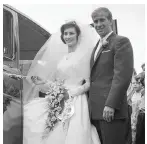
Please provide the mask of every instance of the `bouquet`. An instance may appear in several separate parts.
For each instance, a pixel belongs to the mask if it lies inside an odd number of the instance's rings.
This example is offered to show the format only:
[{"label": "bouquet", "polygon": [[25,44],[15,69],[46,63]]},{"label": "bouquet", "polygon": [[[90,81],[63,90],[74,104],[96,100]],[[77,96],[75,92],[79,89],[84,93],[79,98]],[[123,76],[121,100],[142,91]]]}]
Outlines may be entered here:
[{"label": "bouquet", "polygon": [[64,108],[64,104],[67,99],[69,98],[67,90],[63,85],[64,83],[64,81],[60,80],[55,80],[57,81],[46,84],[48,85],[48,92],[47,90],[46,95],[48,103],[47,107],[48,111],[48,116],[46,121],[45,130],[43,136],[43,138],[47,137],[48,133],[53,130],[58,121],[62,120],[59,118]]}]

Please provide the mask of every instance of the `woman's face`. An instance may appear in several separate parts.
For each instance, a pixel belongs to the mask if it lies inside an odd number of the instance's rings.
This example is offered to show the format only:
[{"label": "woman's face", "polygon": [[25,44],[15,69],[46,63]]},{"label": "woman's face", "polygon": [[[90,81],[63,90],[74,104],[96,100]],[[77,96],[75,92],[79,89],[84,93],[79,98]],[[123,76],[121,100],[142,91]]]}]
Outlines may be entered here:
[{"label": "woman's face", "polygon": [[70,47],[74,47],[77,43],[78,42],[77,37],[77,33],[75,28],[74,27],[70,27],[65,29],[63,34],[63,38],[66,44]]},{"label": "woman's face", "polygon": [[136,81],[135,81],[132,83],[135,91],[137,91],[137,92],[141,90],[141,88],[142,88],[140,83]]}]

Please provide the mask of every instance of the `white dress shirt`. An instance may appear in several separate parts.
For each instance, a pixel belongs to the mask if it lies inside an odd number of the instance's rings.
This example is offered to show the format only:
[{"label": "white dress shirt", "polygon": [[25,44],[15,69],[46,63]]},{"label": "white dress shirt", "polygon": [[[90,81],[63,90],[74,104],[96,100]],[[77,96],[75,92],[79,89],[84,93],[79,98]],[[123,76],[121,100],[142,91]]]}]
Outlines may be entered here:
[{"label": "white dress shirt", "polygon": [[106,39],[114,32],[112,31],[109,33],[105,36],[106,37],[100,38],[100,41],[94,55],[94,61],[95,61],[97,54],[100,49],[102,45],[102,42],[105,41],[106,41]]}]

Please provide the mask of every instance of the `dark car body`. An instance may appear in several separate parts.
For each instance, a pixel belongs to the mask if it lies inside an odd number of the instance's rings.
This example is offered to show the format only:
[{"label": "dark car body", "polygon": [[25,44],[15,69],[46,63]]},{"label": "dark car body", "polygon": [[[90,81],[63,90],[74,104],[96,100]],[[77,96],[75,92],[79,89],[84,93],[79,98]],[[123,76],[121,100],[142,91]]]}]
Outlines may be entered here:
[{"label": "dark car body", "polygon": [[36,54],[39,50],[49,38],[50,37],[50,33],[43,28],[32,20],[23,14],[12,7],[8,5],[3,5],[3,109],[4,114],[3,121],[3,144],[22,144],[23,142],[23,91],[25,87],[25,81],[16,77],[11,77],[11,75],[26,75],[28,71],[30,65]]}]

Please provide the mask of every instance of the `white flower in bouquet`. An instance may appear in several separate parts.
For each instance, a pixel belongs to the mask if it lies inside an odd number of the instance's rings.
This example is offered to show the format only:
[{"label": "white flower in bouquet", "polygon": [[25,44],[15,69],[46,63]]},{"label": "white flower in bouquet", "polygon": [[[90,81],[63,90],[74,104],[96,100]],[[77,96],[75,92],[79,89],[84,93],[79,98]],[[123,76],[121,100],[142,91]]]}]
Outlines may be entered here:
[{"label": "white flower in bouquet", "polygon": [[[46,127],[44,132],[42,138],[45,138],[51,130],[53,130],[54,127],[60,119],[58,117],[60,114],[63,108],[64,108],[64,102],[62,100],[64,100],[65,95],[63,94],[68,92],[65,91],[67,91],[65,87],[62,85],[64,84],[63,81],[59,81],[61,80],[57,81],[56,81],[48,84],[48,91],[46,92],[46,96],[48,97],[47,101],[48,99],[48,116],[46,122]],[[61,100],[63,103],[63,104],[61,104]]]},{"label": "white flower in bouquet", "polygon": [[51,118],[51,121],[56,121],[57,118],[54,116]]}]

